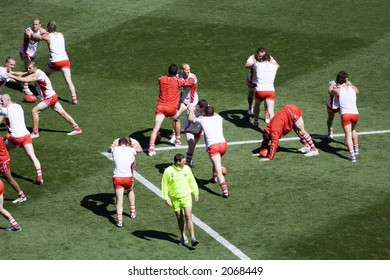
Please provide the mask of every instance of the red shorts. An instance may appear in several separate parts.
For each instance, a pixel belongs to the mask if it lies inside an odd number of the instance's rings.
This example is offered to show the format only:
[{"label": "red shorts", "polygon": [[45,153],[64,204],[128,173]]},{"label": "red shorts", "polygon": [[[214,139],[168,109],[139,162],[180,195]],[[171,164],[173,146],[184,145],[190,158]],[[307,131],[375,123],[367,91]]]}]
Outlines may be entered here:
[{"label": "red shorts", "polygon": [[0,196],[3,195],[5,187],[3,181],[0,180]]},{"label": "red shorts", "polygon": [[44,99],[43,102],[45,102],[48,107],[53,107],[58,101],[58,95],[56,94],[52,96]]},{"label": "red shorts", "polygon": [[70,68],[70,60],[65,60],[61,61],[53,62],[49,63],[48,67],[53,70],[58,71],[64,68]]},{"label": "red shorts", "polygon": [[8,158],[8,159],[1,163],[0,164],[0,173],[4,173],[8,171],[10,171],[10,158]]},{"label": "red shorts", "polygon": [[256,91],[255,94],[256,99],[257,99],[261,102],[268,99],[273,100],[276,98],[275,91]]},{"label": "red shorts", "polygon": [[177,111],[177,107],[170,107],[159,104],[158,103],[155,111],[155,115],[159,115],[163,114],[166,117],[172,117],[176,115]]},{"label": "red shorts", "polygon": [[208,152],[210,157],[212,157],[218,154],[220,154],[222,156],[226,153],[227,149],[227,142],[223,142],[221,143],[217,143],[212,145],[208,147]]},{"label": "red shorts", "polygon": [[7,141],[16,147],[22,147],[23,145],[32,144],[32,139],[30,134],[27,134],[27,135],[20,137],[16,137],[10,136]]},{"label": "red shorts", "polygon": [[126,189],[124,190],[131,189],[133,185],[133,177],[113,177],[113,186],[115,190],[122,188]]},{"label": "red shorts", "polygon": [[358,122],[359,114],[345,114],[341,115],[341,122],[343,127],[344,127],[352,123],[352,124],[356,124]]},{"label": "red shorts", "polygon": [[326,108],[327,106],[327,112],[330,114],[334,113],[332,114],[339,112],[339,108],[335,109],[334,109],[327,105]]}]

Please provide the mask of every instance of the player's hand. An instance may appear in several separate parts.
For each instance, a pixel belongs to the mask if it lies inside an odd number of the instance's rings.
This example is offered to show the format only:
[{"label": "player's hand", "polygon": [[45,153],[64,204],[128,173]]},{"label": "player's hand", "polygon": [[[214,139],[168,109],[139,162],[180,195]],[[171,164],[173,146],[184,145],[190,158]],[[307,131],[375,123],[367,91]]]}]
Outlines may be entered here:
[{"label": "player's hand", "polygon": [[200,196],[196,195],[194,197],[195,202],[198,202],[199,201],[199,197]]},{"label": "player's hand", "polygon": [[167,199],[166,201],[165,199],[165,204],[169,206],[172,206],[172,204],[170,200],[171,199]]}]

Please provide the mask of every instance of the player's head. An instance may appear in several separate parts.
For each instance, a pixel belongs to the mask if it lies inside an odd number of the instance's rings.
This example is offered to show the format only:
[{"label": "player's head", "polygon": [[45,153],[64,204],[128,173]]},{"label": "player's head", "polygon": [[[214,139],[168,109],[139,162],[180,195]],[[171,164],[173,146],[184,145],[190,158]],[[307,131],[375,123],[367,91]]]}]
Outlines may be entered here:
[{"label": "player's head", "polygon": [[29,63],[28,61],[27,68],[28,73],[34,73],[36,71],[37,67],[37,65],[35,61],[30,61]]},{"label": "player's head", "polygon": [[2,96],[1,94],[0,100],[1,104],[5,107],[7,107],[11,101],[11,96],[8,94],[3,94]]},{"label": "player's head", "polygon": [[49,21],[47,25],[47,29],[49,33],[56,32],[56,30],[57,26],[55,21]]},{"label": "player's head", "polygon": [[32,30],[34,31],[38,31],[41,26],[41,20],[39,18],[35,18],[33,21],[32,26]]},{"label": "player's head", "polygon": [[205,110],[204,112],[205,116],[209,117],[207,116],[213,116],[215,111],[214,112],[214,108],[212,106],[208,105],[205,109]]},{"label": "player's head", "polygon": [[190,73],[190,68],[189,64],[185,63],[183,63],[182,65],[181,63],[180,69],[184,77],[188,77]]},{"label": "player's head", "polygon": [[174,64],[171,64],[168,69],[168,76],[176,76],[178,72],[178,66]]},{"label": "player's head", "polygon": [[270,61],[271,59],[270,55],[266,53],[261,57],[261,61]]},{"label": "player's head", "polygon": [[14,58],[10,56],[8,56],[5,61],[5,68],[6,66],[7,70],[11,70],[15,67],[16,63],[16,62],[15,58]]},{"label": "player's head", "polygon": [[198,111],[203,113],[205,109],[208,105],[208,104],[207,100],[203,99],[200,99],[198,102],[196,107]]},{"label": "player's head", "polygon": [[340,71],[340,73],[339,71],[336,77],[336,83],[342,85],[340,84],[346,83],[348,78],[348,74],[344,71]]},{"label": "player's head", "polygon": [[259,60],[260,60],[260,58],[264,55],[266,51],[265,52],[265,48],[261,47],[260,47],[256,50],[255,55],[256,59]]},{"label": "player's head", "polygon": [[175,155],[174,158],[174,164],[177,166],[184,166],[186,162],[186,159],[184,155],[179,153]]},{"label": "player's head", "polygon": [[121,146],[127,146],[129,145],[128,138],[127,140],[124,136],[122,139],[121,137],[118,141],[118,145]]}]

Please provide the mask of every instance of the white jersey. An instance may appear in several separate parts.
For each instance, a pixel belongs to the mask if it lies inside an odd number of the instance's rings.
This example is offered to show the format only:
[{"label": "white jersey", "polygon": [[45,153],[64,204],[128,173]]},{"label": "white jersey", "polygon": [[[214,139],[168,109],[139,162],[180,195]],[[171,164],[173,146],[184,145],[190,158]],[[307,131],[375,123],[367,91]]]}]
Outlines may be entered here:
[{"label": "white jersey", "polygon": [[341,86],[340,91],[339,97],[340,113],[341,115],[346,114],[359,114],[356,103],[356,93],[354,89],[350,86]]},{"label": "white jersey", "polygon": [[214,116],[208,117],[199,117],[195,119],[195,123],[196,123],[200,124],[203,130],[205,136],[206,148],[214,144],[226,142],[224,137],[223,134],[223,119],[220,115],[216,114]]},{"label": "white jersey", "polygon": [[27,129],[25,123],[24,112],[22,107],[18,104],[14,103],[10,103],[7,107],[0,108],[0,115],[5,117],[5,120],[8,133],[15,138],[22,137],[29,134],[30,133]]},{"label": "white jersey", "polygon": [[132,148],[127,146],[113,146],[111,152],[113,157],[114,169],[113,173],[113,177],[132,177],[133,175],[131,168],[131,167],[135,160],[136,151]]},{"label": "white jersey", "polygon": [[49,42],[50,62],[55,62],[67,60],[69,59],[66,52],[65,47],[65,41],[64,37],[62,33],[57,32],[55,33],[49,33]]},{"label": "white jersey", "polygon": [[253,66],[255,77],[254,83],[256,84],[256,91],[275,91],[274,84],[274,82],[279,65],[275,62],[256,62]]},{"label": "white jersey", "polygon": [[[328,96],[327,103],[326,103],[328,108],[335,109],[333,110],[339,109],[339,100],[337,96],[338,95],[334,95],[328,94]],[[334,80],[332,81],[330,81],[328,85],[334,84],[334,88],[338,86],[336,86],[336,81]]]},{"label": "white jersey", "polygon": [[[189,122],[187,118],[184,123],[184,132],[187,133],[191,133],[195,134],[200,133],[200,132],[202,128],[200,124],[195,122]],[[197,118],[201,116],[201,112],[200,112],[196,110],[194,112],[195,117]],[[189,115],[189,111],[187,108],[186,114]]]},{"label": "white jersey", "polygon": [[[34,59],[36,56],[38,48],[39,42],[32,39],[33,38],[24,37],[24,40],[19,50],[19,53],[23,55],[27,54],[30,58]],[[36,35],[40,35],[42,34],[40,29],[37,29],[39,30],[33,33]]]},{"label": "white jersey", "polygon": [[50,97],[56,94],[53,88],[50,80],[48,77],[42,70],[38,69],[35,71],[37,71],[36,74],[38,79],[35,83],[36,90],[38,91],[39,95],[39,96],[42,100]]},{"label": "white jersey", "polygon": [[186,105],[192,104],[194,105],[198,103],[197,84],[197,78],[195,74],[191,73],[190,73],[188,77],[185,80],[187,81],[191,79],[195,80],[194,81],[194,85],[190,87],[182,87],[181,95],[181,99],[180,101],[184,103]]},{"label": "white jersey", "polygon": [[7,83],[10,79],[8,75],[6,67],[0,67],[0,90],[4,87],[5,83]]}]

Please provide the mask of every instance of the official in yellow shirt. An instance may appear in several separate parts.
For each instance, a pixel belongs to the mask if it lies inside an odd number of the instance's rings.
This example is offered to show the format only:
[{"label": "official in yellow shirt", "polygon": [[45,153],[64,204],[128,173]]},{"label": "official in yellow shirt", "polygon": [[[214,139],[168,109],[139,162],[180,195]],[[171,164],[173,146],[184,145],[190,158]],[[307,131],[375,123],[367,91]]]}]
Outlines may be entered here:
[{"label": "official in yellow shirt", "polygon": [[184,245],[188,243],[188,238],[186,237],[185,224],[186,224],[191,236],[191,243],[193,247],[199,244],[199,242],[196,238],[192,218],[192,199],[191,194],[193,194],[196,203],[199,199],[199,192],[197,183],[193,174],[189,166],[186,165],[186,159],[184,155],[180,154],[176,154],[174,158],[174,164],[165,169],[162,179],[161,185],[162,197],[167,205],[172,206],[177,218],[179,229],[181,233],[180,245]]}]

